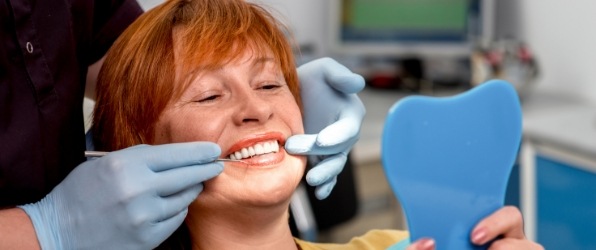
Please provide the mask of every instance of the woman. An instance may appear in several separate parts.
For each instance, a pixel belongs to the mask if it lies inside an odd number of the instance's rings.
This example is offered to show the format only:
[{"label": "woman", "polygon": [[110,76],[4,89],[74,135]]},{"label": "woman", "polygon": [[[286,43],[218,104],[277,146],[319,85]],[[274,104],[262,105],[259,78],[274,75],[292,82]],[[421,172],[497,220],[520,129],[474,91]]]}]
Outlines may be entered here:
[{"label": "woman", "polygon": [[[242,162],[226,162],[224,173],[205,183],[205,190],[191,205],[184,225],[160,247],[168,249],[323,249],[331,248],[360,249],[366,246],[376,249],[383,249],[408,237],[406,232],[390,230],[378,230],[356,239],[346,245],[308,243],[292,237],[288,221],[288,207],[291,196],[303,175],[306,159],[302,156],[289,155],[284,149],[284,142],[291,135],[304,133],[301,115],[300,90],[292,51],[281,25],[262,7],[239,0],[171,0],[153,9],[137,20],[111,48],[98,80],[98,94],[93,129],[98,149],[112,151],[139,144],[159,144],[194,141],[210,141],[218,144],[222,151],[221,157]],[[495,237],[522,228],[516,224],[511,224],[517,227],[490,231]],[[432,245],[423,240],[410,246]],[[528,246],[531,242],[523,240],[521,247]],[[496,242],[509,242],[504,238]]]}]

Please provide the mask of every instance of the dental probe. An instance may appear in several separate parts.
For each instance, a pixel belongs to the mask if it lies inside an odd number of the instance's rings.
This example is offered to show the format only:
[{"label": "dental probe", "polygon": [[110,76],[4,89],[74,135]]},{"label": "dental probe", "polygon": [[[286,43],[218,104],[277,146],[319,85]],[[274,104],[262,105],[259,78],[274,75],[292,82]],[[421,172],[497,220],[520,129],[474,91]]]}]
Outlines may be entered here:
[{"label": "dental probe", "polygon": [[[110,152],[100,151],[85,151],[85,157],[101,157],[106,155]],[[230,162],[238,162],[247,163],[241,160],[237,160],[222,158],[218,158],[217,161]]]}]

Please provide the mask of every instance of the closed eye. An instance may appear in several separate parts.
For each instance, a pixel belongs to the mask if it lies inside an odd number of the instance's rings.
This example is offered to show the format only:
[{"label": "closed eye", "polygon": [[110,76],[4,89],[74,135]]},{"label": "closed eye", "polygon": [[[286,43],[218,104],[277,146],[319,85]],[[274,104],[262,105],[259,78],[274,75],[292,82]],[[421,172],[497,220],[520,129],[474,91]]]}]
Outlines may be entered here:
[{"label": "closed eye", "polygon": [[221,95],[213,95],[209,96],[205,98],[201,99],[195,102],[204,103],[214,101],[221,97]]},{"label": "closed eye", "polygon": [[279,85],[271,84],[267,85],[265,85],[261,87],[261,89],[270,90],[275,89],[280,87]]},{"label": "closed eye", "polygon": [[269,81],[271,82],[264,82],[256,89],[265,90],[274,90],[279,88],[283,86],[283,85],[278,82],[274,81]]}]

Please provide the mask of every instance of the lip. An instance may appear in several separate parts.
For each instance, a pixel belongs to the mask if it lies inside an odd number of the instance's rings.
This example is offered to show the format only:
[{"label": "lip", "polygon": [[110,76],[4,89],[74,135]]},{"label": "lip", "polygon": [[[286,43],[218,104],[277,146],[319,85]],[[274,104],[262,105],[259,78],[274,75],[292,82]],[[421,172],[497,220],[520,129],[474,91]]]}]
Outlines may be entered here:
[{"label": "lip", "polygon": [[248,136],[232,145],[221,157],[224,158],[228,158],[230,154],[240,150],[247,147],[253,146],[258,143],[274,140],[278,142],[279,147],[279,151],[276,153],[270,153],[253,157],[242,159],[242,162],[229,162],[225,163],[233,165],[237,164],[245,166],[262,167],[279,163],[283,161],[286,156],[286,152],[283,147],[286,141],[286,137],[283,133],[279,132],[268,132],[266,133],[256,134]]},{"label": "lip", "polygon": [[246,167],[246,166],[253,167],[270,167],[283,161],[286,156],[286,152],[282,147],[278,152],[274,153],[270,153],[244,159],[240,162],[226,162],[226,164],[235,165],[240,165]]},{"label": "lip", "polygon": [[257,167],[261,167],[276,164],[280,162],[285,158],[286,152],[283,147],[287,138],[280,132],[267,132],[269,133],[256,134],[248,136],[237,142],[230,147],[221,157],[226,158],[232,153],[247,147],[252,146],[258,143],[274,140],[278,141],[279,147],[279,151],[276,153],[270,153],[254,157],[243,159],[242,162],[228,162],[225,164],[235,165],[239,165]]},{"label": "lip", "polygon": [[239,150],[243,148],[249,147],[261,142],[272,140],[277,140],[281,149],[285,143],[285,136],[280,132],[267,132],[269,133],[256,134],[248,136],[232,145],[222,156],[223,158],[227,158],[228,155]]}]

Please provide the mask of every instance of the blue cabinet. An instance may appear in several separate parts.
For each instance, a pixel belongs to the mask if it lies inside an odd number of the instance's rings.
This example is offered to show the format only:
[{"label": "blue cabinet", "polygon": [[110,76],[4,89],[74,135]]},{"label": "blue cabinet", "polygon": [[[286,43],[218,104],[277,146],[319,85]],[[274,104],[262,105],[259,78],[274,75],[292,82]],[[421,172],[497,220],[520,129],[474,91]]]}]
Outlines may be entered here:
[{"label": "blue cabinet", "polygon": [[[535,218],[525,222],[534,223],[533,225],[527,225],[535,232],[536,240],[547,249],[596,249],[596,169],[592,170],[588,167],[570,163],[557,157],[537,153],[535,157],[535,172],[533,197],[528,197],[534,201],[534,210],[524,216],[535,216]],[[519,176],[520,165],[516,164],[512,170],[507,189],[505,204],[521,207],[520,193],[524,179]]]},{"label": "blue cabinet", "polygon": [[547,249],[596,249],[596,173],[585,170],[556,159],[538,154],[536,158],[536,213],[537,219],[536,224],[537,241]]},{"label": "blue cabinet", "polygon": [[511,190],[507,194],[515,194],[516,185],[519,192],[519,202],[524,218],[526,235],[540,243],[547,249],[596,249],[596,107],[575,98],[565,98],[557,93],[535,93],[523,103],[523,132],[524,136],[519,159],[519,182],[509,185]]}]

